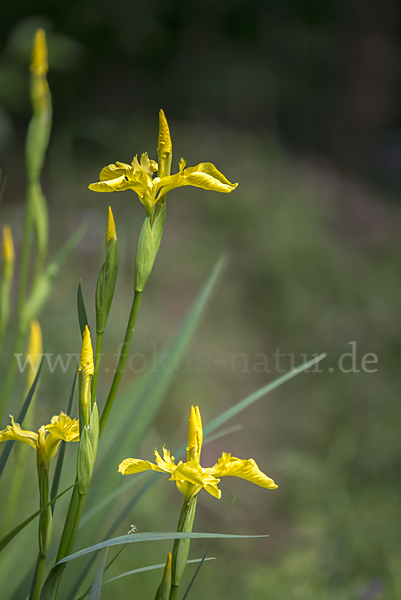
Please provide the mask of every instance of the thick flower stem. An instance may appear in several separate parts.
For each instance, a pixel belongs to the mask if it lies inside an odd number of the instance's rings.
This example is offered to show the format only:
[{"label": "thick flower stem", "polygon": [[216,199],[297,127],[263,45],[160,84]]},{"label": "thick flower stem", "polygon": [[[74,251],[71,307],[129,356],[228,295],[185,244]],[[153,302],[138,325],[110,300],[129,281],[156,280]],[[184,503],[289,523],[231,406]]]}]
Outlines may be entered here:
[{"label": "thick flower stem", "polygon": [[66,551],[65,556],[67,556],[71,553],[75,539],[76,535],[78,531],[80,521],[85,500],[87,494],[78,494],[78,499],[77,508],[73,525],[68,545]]},{"label": "thick flower stem", "polygon": [[67,550],[74,526],[79,502],[79,497],[78,486],[76,485],[73,491],[70,502],[67,515],[65,522],[63,531],[59,546],[56,563],[67,555]]},{"label": "thick flower stem", "polygon": [[[190,539],[175,540],[174,542],[172,556],[172,583],[169,600],[175,600],[177,597],[179,585],[186,566],[189,551]],[[195,515],[197,500],[197,495],[194,495],[189,498],[185,498],[180,515],[177,528],[177,532],[192,532],[193,524]]]},{"label": "thick flower stem", "polygon": [[109,415],[118,390],[119,385],[123,374],[133,334],[141,299],[142,293],[135,291],[133,301],[125,336],[120,355],[117,367],[106,403],[100,420],[99,429],[99,435],[101,435]]},{"label": "thick flower stem", "polygon": [[25,335],[26,332],[20,329],[19,329],[16,337],[13,350],[7,371],[7,372],[0,398],[0,422],[2,421],[4,413],[7,403],[9,396],[13,386],[18,364],[16,359],[16,355],[22,355],[24,345]]},{"label": "thick flower stem", "polygon": [[29,600],[39,600],[42,587],[43,578],[46,564],[46,559],[47,559],[46,555],[39,554],[35,571],[35,574],[30,594]]}]

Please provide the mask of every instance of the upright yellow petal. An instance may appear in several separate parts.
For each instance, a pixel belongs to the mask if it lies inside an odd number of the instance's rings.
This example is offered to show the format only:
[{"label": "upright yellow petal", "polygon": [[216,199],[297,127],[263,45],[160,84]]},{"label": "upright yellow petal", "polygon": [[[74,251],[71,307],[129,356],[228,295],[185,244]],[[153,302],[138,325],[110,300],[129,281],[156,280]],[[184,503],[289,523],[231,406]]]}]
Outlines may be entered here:
[{"label": "upright yellow petal", "polygon": [[112,239],[117,240],[116,230],[115,226],[114,217],[110,206],[109,205],[108,214],[107,228],[106,235],[106,251],[109,241]]},{"label": "upright yellow petal", "polygon": [[82,421],[83,426],[88,427],[90,420],[91,394],[91,378],[94,373],[93,352],[90,333],[87,325],[84,331],[80,357],[78,383],[79,403],[81,411]]},{"label": "upright yellow petal", "polygon": [[204,469],[210,474],[215,477],[234,476],[244,479],[262,487],[270,489],[274,489],[278,487],[273,480],[261,471],[253,459],[241,459],[233,457],[228,453],[224,453],[218,461],[212,468]]},{"label": "upright yellow petal", "polygon": [[37,455],[37,462],[38,470],[41,466],[48,469],[49,463],[46,454],[46,443],[45,445],[46,437],[46,433],[45,426],[43,426],[38,430],[38,435],[36,447]]},{"label": "upright yellow petal", "polygon": [[40,365],[40,359],[42,355],[43,351],[42,342],[42,335],[40,326],[37,320],[31,321],[30,329],[30,333],[27,354],[27,359],[29,364],[29,368],[27,376],[27,385],[28,391],[32,385]]},{"label": "upright yellow petal", "polygon": [[157,152],[162,158],[166,158],[168,154],[172,152],[172,143],[168,123],[163,110],[161,109],[159,112],[159,131]]},{"label": "upright yellow petal", "polygon": [[79,423],[77,419],[72,419],[63,412],[58,415],[53,417],[50,424],[44,427],[48,433],[45,439],[44,445],[45,447],[46,458],[48,462],[54,457],[61,441],[70,442],[79,441]]},{"label": "upright yellow petal", "polygon": [[12,440],[21,441],[27,444],[36,449],[37,444],[38,434],[31,431],[22,430],[19,424],[14,422],[13,415],[11,418],[12,424],[7,426],[3,431],[0,431],[0,442]]},{"label": "upright yellow petal", "polygon": [[39,29],[36,33],[33,50],[32,57],[31,66],[30,68],[36,75],[41,76],[45,75],[48,70],[47,53],[46,38],[44,29]]},{"label": "upright yellow petal", "polygon": [[196,460],[199,464],[201,451],[203,440],[203,431],[201,418],[199,408],[198,406],[195,407],[191,406],[189,421],[188,437],[187,454],[187,461]]}]

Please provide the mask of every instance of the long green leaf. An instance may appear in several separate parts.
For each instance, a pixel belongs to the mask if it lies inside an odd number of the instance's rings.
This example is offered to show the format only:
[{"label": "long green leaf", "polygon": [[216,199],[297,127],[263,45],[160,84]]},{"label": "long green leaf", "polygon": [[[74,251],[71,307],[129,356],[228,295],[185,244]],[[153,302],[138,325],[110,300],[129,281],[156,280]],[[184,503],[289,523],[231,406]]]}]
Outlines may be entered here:
[{"label": "long green leaf", "polygon": [[89,328],[87,314],[84,301],[82,289],[82,280],[80,280],[77,291],[77,303],[78,315],[79,325],[82,338],[87,325]]},{"label": "long green leaf", "polygon": [[[23,405],[19,414],[17,418],[17,421],[21,426],[23,423],[26,415],[33,398],[37,385],[40,375],[44,360],[45,352],[44,351],[40,365],[30,389],[27,395]],[[0,458],[0,478],[6,465],[10,455],[16,441],[8,441],[5,445],[3,452]]]},{"label": "long green leaf", "polygon": [[89,594],[89,600],[99,600],[100,598],[102,583],[103,574],[106,560],[108,552],[107,548],[104,556],[97,572]]},{"label": "long green leaf", "polygon": [[[102,585],[106,585],[106,584],[119,579],[130,575],[144,572],[159,569],[165,568],[165,563],[161,563],[159,564],[153,565],[136,569],[131,571],[126,572],[112,578],[102,583]],[[206,561],[210,561],[215,560],[214,556],[209,558],[195,559],[188,560],[186,564],[194,564]]]},{"label": "long green leaf", "polygon": [[33,514],[21,523],[10,532],[3,537],[0,541],[0,553],[12,540],[21,531],[49,506],[70,490],[70,489],[76,485],[75,483],[71,486],[70,486]]},{"label": "long green leaf", "polygon": [[208,533],[166,532],[152,532],[148,533],[136,533],[135,535],[129,534],[110,539],[86,548],[71,555],[65,557],[58,562],[56,566],[66,563],[101,549],[124,544],[164,540],[187,539],[209,539],[213,538],[226,539],[238,539],[261,538],[269,537],[267,535],[251,535],[229,534]]},{"label": "long green leaf", "polygon": [[291,370],[286,373],[272,382],[261,388],[224,412],[218,417],[212,420],[204,429],[204,435],[209,435],[219,427],[224,424],[230,419],[238,414],[250,406],[255,402],[272,391],[301,373],[307,370],[325,358],[328,355],[324,353],[318,357]]}]

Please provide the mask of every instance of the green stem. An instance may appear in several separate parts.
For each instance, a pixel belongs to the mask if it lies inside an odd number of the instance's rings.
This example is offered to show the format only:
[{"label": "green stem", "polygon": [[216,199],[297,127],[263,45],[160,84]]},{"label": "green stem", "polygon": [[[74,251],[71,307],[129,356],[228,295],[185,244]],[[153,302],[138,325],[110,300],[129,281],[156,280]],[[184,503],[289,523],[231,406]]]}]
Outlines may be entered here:
[{"label": "green stem", "polygon": [[[172,554],[172,564],[171,568],[172,574],[172,583],[169,600],[174,600],[177,598],[178,590],[182,576],[184,572],[189,552],[190,540],[188,537],[188,539],[176,540],[174,541]],[[185,498],[178,521],[177,532],[192,532],[197,502],[197,495],[193,495],[188,498]]]},{"label": "green stem", "polygon": [[39,600],[40,596],[45,569],[46,563],[46,555],[39,554],[35,571],[35,574],[30,594],[29,600]]},{"label": "green stem", "polygon": [[103,339],[103,332],[97,332],[96,348],[95,363],[94,374],[92,382],[91,397],[91,406],[93,407],[96,397],[97,386],[101,356],[102,343]]},{"label": "green stem", "polygon": [[3,388],[1,393],[0,400],[0,422],[2,421],[4,413],[10,393],[12,389],[17,369],[17,364],[16,355],[18,354],[22,354],[24,344],[25,334],[24,330],[19,329],[16,337],[13,352],[9,364]]},{"label": "green stem", "polygon": [[18,444],[14,450],[14,455],[16,459],[15,463],[14,472],[6,508],[4,514],[1,537],[7,532],[7,530],[11,529],[14,522],[14,518],[17,507],[23,481],[24,481],[25,468],[27,460],[27,453],[28,449],[25,444]]},{"label": "green stem", "polygon": [[72,494],[61,538],[60,542],[57,556],[56,563],[67,555],[67,550],[73,529],[75,522],[79,499],[78,485],[76,485]]},{"label": "green stem", "polygon": [[106,403],[101,416],[99,427],[99,435],[101,435],[109,415],[118,390],[119,385],[123,374],[131,342],[141,300],[142,292],[135,291],[132,306],[124,340],[117,367]]},{"label": "green stem", "polygon": [[85,500],[87,494],[79,494],[78,499],[77,509],[76,511],[75,518],[71,534],[67,547],[65,556],[67,556],[71,553],[75,539],[76,535],[78,531],[80,521]]},{"label": "green stem", "polygon": [[35,184],[34,182],[28,182],[27,206],[25,216],[23,236],[23,241],[21,255],[18,300],[19,322],[21,322],[21,318],[23,311],[26,299],[28,280],[30,258],[31,242],[31,234],[33,223],[33,205],[32,198],[33,188]]}]

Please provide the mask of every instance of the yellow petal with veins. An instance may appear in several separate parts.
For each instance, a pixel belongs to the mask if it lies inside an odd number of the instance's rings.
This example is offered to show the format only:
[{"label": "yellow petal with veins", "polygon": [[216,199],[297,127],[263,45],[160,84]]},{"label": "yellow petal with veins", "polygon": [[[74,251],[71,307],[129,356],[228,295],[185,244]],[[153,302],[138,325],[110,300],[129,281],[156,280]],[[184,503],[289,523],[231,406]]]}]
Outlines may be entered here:
[{"label": "yellow petal with veins", "polygon": [[241,459],[233,457],[228,453],[224,453],[218,461],[212,468],[204,469],[210,474],[216,477],[233,476],[241,478],[251,482],[262,487],[270,489],[275,489],[278,487],[273,480],[261,471],[253,459]]}]

